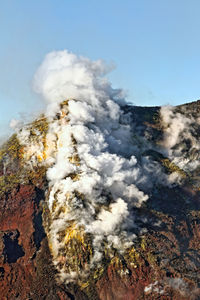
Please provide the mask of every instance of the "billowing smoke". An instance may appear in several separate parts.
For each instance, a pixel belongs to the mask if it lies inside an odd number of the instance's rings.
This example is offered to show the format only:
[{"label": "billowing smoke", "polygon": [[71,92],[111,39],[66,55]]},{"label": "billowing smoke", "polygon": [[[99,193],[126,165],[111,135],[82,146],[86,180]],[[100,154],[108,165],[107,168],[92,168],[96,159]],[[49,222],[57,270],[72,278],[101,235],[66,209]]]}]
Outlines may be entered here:
[{"label": "billowing smoke", "polygon": [[181,114],[174,112],[175,108],[171,106],[163,106],[160,111],[163,122],[165,126],[165,135],[163,143],[166,149],[170,150],[171,149],[180,142],[181,138],[181,135],[187,127],[191,124],[192,120],[187,118]]},{"label": "billowing smoke", "polygon": [[[104,76],[110,69],[101,61],[91,61],[84,57],[79,57],[66,51],[61,51],[48,54],[36,73],[34,80],[34,88],[45,100],[47,104],[46,114],[49,118],[49,128],[44,140],[40,132],[35,132],[36,139],[32,139],[29,128],[22,129],[18,135],[21,142],[27,146],[25,154],[31,168],[38,164],[47,166],[47,178],[49,182],[49,189],[47,195],[47,201],[52,220],[49,229],[48,236],[55,264],[58,268],[62,279],[66,281],[74,280],[79,276],[78,271],[66,266],[70,264],[67,257],[61,255],[68,246],[69,238],[73,236],[82,241],[86,236],[90,236],[92,251],[90,262],[90,267],[95,266],[102,257],[105,247],[122,252],[130,246],[134,238],[134,209],[139,207],[148,200],[148,189],[154,180],[167,182],[168,178],[161,171],[156,163],[151,163],[148,159],[141,161],[137,160],[138,146],[134,143],[129,115],[124,115],[121,109],[121,105],[125,104],[123,91],[119,89],[113,89],[109,81]],[[172,176],[168,183],[173,181]]]},{"label": "billowing smoke", "polygon": [[164,146],[164,153],[178,166],[186,171],[192,171],[198,166],[199,162],[199,154],[200,144],[196,135],[199,130],[199,125],[200,123],[198,119],[196,119],[183,107],[176,108],[171,106],[162,106],[160,112],[164,127],[164,137],[162,142],[162,146]]},{"label": "billowing smoke", "polygon": [[[117,105],[114,109],[112,100],[119,102],[123,102],[123,94],[122,90],[113,89],[110,83],[105,79],[104,75],[109,72],[112,66],[107,66],[102,60],[92,61],[84,57],[79,57],[65,50],[65,51],[52,52],[47,55],[35,75],[33,84],[35,91],[41,94],[48,104],[47,114],[51,115],[59,110],[59,105],[62,100],[67,98],[68,99],[72,98],[81,101],[82,105],[78,107],[74,104],[71,105],[71,112],[75,110],[76,117],[86,118],[88,122],[92,120],[87,118],[91,115],[91,104],[93,108],[92,110],[94,114],[96,106],[100,109],[101,104],[105,103],[107,107],[112,106],[109,110],[115,119]],[[97,116],[101,119],[101,114]],[[101,108],[105,109],[105,106]]]}]

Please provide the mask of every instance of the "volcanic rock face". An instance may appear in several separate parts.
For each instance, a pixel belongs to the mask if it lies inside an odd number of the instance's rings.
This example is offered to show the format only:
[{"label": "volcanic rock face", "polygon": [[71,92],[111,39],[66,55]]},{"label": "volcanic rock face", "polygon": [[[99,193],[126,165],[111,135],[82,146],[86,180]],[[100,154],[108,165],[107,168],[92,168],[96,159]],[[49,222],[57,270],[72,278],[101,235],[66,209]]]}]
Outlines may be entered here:
[{"label": "volcanic rock face", "polygon": [[[61,153],[62,147],[67,138],[64,134],[69,130],[69,100],[62,103],[56,115],[50,120],[43,117],[28,125],[11,138],[1,149],[0,156],[0,281],[1,299],[100,299],[104,300],[147,299],[200,299],[200,214],[199,191],[200,182],[199,173],[199,143],[200,125],[199,121],[200,101],[174,108],[149,108],[125,106],[121,107],[120,121],[126,134],[125,125],[129,128],[131,134],[129,153],[124,157],[122,144],[120,153],[110,148],[110,156],[105,154],[107,150],[101,150],[106,163],[111,156],[116,166],[119,156],[122,168],[111,175],[122,174],[126,177],[115,178],[115,184],[120,186],[120,182],[125,182],[124,188],[134,186],[129,195],[121,200],[116,200],[114,195],[122,195],[123,191],[119,191],[104,182],[103,188],[95,184],[95,202],[93,203],[87,190],[87,183],[81,185],[82,176],[90,170],[84,166],[84,157],[79,149],[83,145],[75,131],[69,131],[68,138],[67,152]],[[101,178],[109,178],[109,169],[97,169]],[[59,154],[64,165],[54,179],[56,168],[59,162]],[[132,155],[136,156],[137,166],[137,175],[126,171],[136,169],[136,163],[130,163]],[[62,190],[67,181],[74,188]],[[117,224],[109,222],[113,216],[119,220]],[[95,126],[90,124],[87,128],[95,132]],[[95,175],[93,170],[89,174],[88,179]],[[61,174],[65,168],[69,168],[65,175]],[[98,139],[102,138],[99,131]],[[110,225],[113,232],[108,230]]]}]

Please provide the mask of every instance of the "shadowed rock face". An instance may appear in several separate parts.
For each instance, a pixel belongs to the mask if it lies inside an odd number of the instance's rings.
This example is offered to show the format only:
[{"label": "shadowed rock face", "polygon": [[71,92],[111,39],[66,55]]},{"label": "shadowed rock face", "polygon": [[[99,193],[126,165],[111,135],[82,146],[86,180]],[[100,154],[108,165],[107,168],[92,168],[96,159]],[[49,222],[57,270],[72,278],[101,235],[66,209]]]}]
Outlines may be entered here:
[{"label": "shadowed rock face", "polygon": [[19,258],[24,256],[25,253],[24,252],[22,246],[19,245],[18,242],[19,233],[17,229],[16,231],[12,231],[4,234],[3,238],[4,246],[3,256],[5,257],[5,262],[9,263],[16,263]]},{"label": "shadowed rock face", "polygon": [[[27,171],[23,164],[21,148],[15,135],[0,151],[0,287],[1,299],[84,299],[118,300],[147,299],[200,299],[200,193],[199,189],[200,183],[198,168],[185,175],[185,179],[181,185],[172,187],[165,187],[155,183],[151,191],[149,199],[145,205],[135,210],[135,224],[141,228],[145,226],[146,231],[138,236],[133,245],[125,254],[114,253],[111,259],[106,253],[102,262],[102,268],[91,272],[84,284],[71,283],[67,285],[61,284],[57,279],[57,272],[52,262],[52,258],[47,236],[48,232],[49,213],[45,203],[45,192],[47,192],[46,170],[42,167]],[[159,122],[159,107],[153,108],[132,107],[128,106],[123,110],[130,113],[139,137],[145,138],[155,144],[163,138],[163,130]],[[89,248],[78,244],[74,236],[71,241],[71,246],[73,250],[74,264],[80,265],[87,260]],[[153,160],[163,165],[164,171],[170,173],[175,166],[169,163],[161,152],[152,149],[147,153],[141,153],[144,157],[148,155]],[[179,110],[183,109],[186,116],[197,116],[200,110],[199,101],[176,108]],[[185,153],[190,153],[190,146],[186,143],[184,149]]]}]

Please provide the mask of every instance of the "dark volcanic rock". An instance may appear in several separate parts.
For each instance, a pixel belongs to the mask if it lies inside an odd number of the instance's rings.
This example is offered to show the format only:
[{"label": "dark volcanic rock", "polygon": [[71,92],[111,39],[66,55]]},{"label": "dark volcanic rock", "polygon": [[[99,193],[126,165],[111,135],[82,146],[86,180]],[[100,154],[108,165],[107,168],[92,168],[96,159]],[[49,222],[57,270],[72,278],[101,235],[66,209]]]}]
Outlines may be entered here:
[{"label": "dark volcanic rock", "polygon": [[3,237],[4,245],[4,251],[3,249],[4,262],[11,263],[16,263],[19,258],[24,256],[25,254],[22,247],[18,244],[18,240],[19,234],[18,230],[14,231],[10,231],[6,233],[5,232]]},{"label": "dark volcanic rock", "polygon": [[[146,223],[146,231],[135,242],[134,246],[123,256],[117,254],[110,258],[106,257],[101,269],[91,274],[85,285],[71,284],[64,286],[57,281],[57,273],[52,263],[52,259],[44,226],[44,222],[48,213],[45,209],[45,193],[47,186],[45,172],[42,167],[32,171],[28,171],[24,167],[21,160],[21,148],[14,136],[4,147],[0,156],[0,289],[1,299],[50,299],[74,299],[78,300],[91,299],[112,300],[161,299],[165,300],[172,299],[186,300],[191,299],[200,299],[200,194],[199,190],[200,182],[198,170],[192,173],[185,180],[184,184],[178,187],[162,187],[157,184],[153,187],[152,192],[146,206],[136,210],[136,222],[139,226],[142,219],[147,218],[152,221]],[[154,143],[162,138],[163,133],[158,121],[159,117],[159,108],[143,108],[126,106],[123,111],[131,114],[134,123],[143,138],[145,136]],[[165,159],[163,155],[152,149],[146,154],[159,163]],[[196,114],[199,110],[199,102],[186,105],[188,114]],[[73,253],[77,260],[84,261],[80,253]],[[169,165],[165,164],[165,168],[169,170]]]},{"label": "dark volcanic rock", "polygon": [[0,285],[1,299],[45,299],[49,295],[50,299],[70,299],[67,294],[62,288],[57,286],[55,279],[55,272],[48,246],[41,219],[42,209],[40,202],[44,193],[42,187],[39,188],[31,184],[20,184],[3,194],[1,194],[0,201],[1,208],[0,213]]}]

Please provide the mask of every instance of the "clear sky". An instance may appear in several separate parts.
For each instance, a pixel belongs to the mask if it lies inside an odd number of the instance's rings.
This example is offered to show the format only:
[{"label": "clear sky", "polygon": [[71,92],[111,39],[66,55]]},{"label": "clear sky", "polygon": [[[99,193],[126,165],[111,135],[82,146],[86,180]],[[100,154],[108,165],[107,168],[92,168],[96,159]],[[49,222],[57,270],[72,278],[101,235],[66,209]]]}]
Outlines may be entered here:
[{"label": "clear sky", "polygon": [[51,51],[67,49],[77,54],[87,56],[92,59],[102,58],[109,63],[114,61],[116,68],[109,77],[115,87],[121,87],[128,91],[128,100],[138,105],[178,104],[200,99],[200,0],[194,0],[48,0],[1,0],[0,6],[0,135],[7,131],[8,123],[11,118],[18,118],[21,113],[28,115],[35,111],[40,110],[42,106],[39,97],[32,92],[31,83],[34,73],[46,54]]}]

